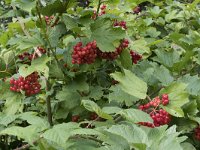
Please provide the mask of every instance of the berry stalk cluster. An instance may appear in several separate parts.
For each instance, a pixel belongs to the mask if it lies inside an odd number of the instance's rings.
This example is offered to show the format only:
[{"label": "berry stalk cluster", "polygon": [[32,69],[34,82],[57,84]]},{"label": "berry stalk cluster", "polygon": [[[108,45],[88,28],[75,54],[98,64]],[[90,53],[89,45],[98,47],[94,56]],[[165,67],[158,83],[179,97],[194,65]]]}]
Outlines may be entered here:
[{"label": "berry stalk cluster", "polygon": [[45,16],[45,21],[47,25],[50,25],[52,21],[54,18],[54,16],[50,16],[49,18],[49,16]]},{"label": "berry stalk cluster", "polygon": [[[30,61],[39,57],[39,55],[37,53],[33,54],[35,53],[24,52],[23,54],[19,55],[18,56],[19,59],[21,60],[25,60],[26,59],[30,60]],[[37,47],[37,49],[41,54],[45,54],[46,52],[46,50],[45,49],[41,47]]]},{"label": "berry stalk cluster", "polygon": [[139,54],[132,50],[131,49],[130,54],[132,59],[132,63],[137,64],[139,60],[140,60],[142,59],[142,55]]},{"label": "berry stalk cluster", "polygon": [[121,28],[126,30],[127,29],[126,22],[124,21],[118,21],[120,22],[116,21],[114,23],[114,27],[123,27]]},{"label": "berry stalk cluster", "polygon": [[165,106],[169,104],[169,99],[167,94],[164,94],[163,93],[161,101],[159,97],[155,97],[153,100],[146,104],[142,105],[139,106],[139,109],[148,113],[148,115],[149,113],[152,119],[153,119],[153,123],[145,122],[139,122],[139,124],[145,126],[153,128],[156,127],[167,124],[169,124],[171,120],[171,117],[169,113],[163,109],[159,107],[160,105],[161,104]]},{"label": "berry stalk cluster", "polygon": [[38,80],[39,78],[39,76],[37,72],[35,72],[31,74],[26,77],[25,78],[21,76],[17,79],[11,78],[10,81],[10,90],[14,92],[17,92],[24,91],[26,96],[29,96],[37,94],[41,91],[41,86]]},{"label": "berry stalk cluster", "polygon": [[90,42],[85,45],[87,46],[83,46],[82,42],[77,43],[74,47],[73,49],[72,58],[72,63],[75,64],[89,64],[94,63],[95,60],[97,56],[97,46],[96,41],[92,41],[94,42]]},{"label": "berry stalk cluster", "polygon": [[82,42],[77,43],[74,47],[73,49],[72,56],[72,63],[75,64],[89,64],[94,63],[97,57],[101,58],[102,59],[113,60],[115,59],[121,54],[122,50],[128,47],[129,41],[126,39],[124,39],[121,43],[116,49],[114,52],[102,52],[97,46],[96,41],[90,42],[85,45],[87,46],[83,46]]}]

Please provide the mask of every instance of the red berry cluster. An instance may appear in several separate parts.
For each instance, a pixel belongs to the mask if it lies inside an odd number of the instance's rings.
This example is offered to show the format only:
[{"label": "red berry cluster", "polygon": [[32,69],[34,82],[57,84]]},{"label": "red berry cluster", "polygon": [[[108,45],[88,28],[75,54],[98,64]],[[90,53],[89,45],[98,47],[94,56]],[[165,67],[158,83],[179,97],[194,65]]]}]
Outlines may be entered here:
[{"label": "red berry cluster", "polygon": [[131,49],[130,53],[132,60],[133,63],[136,64],[137,64],[138,61],[142,59],[142,55],[141,55],[137,53],[132,50]]},{"label": "red berry cluster", "polygon": [[136,15],[137,14],[141,12],[141,8],[138,6],[134,8],[133,11]]},{"label": "red berry cluster", "polygon": [[167,94],[163,94],[162,97],[162,104],[165,106],[169,104],[169,98]]},{"label": "red berry cluster", "polygon": [[139,122],[140,125],[151,127],[156,127],[167,124],[171,121],[171,117],[169,113],[163,109],[159,108],[159,106],[162,102],[162,105],[167,105],[169,102],[168,96],[167,94],[163,94],[162,96],[162,100],[161,101],[159,97],[155,97],[153,100],[148,103],[144,105],[140,105],[139,108],[141,110],[146,112],[150,114],[151,118],[153,119],[153,123],[145,122]]},{"label": "red berry cluster", "polygon": [[74,49],[72,55],[72,63],[75,64],[89,64],[94,63],[95,60],[97,56],[97,46],[96,41],[91,42],[87,43],[87,45],[83,47],[82,44],[82,42],[77,43],[74,47]]},{"label": "red berry cluster", "polygon": [[117,58],[119,54],[120,55],[122,51],[122,50],[128,47],[129,43],[130,42],[126,39],[124,39],[119,46],[119,48],[118,46],[114,52],[103,52],[98,49],[97,53],[98,57],[102,59],[113,60]]},{"label": "red berry cluster", "polygon": [[54,18],[54,16],[50,16],[49,18],[49,16],[45,16],[45,21],[47,25],[50,25],[52,21]]},{"label": "red berry cluster", "polygon": [[[19,59],[22,60],[26,59],[30,60],[30,61],[39,57],[39,55],[37,53],[33,54],[34,53],[30,54],[29,52],[24,52],[23,54],[19,55],[18,56]],[[45,54],[46,52],[46,50],[45,49],[41,47],[37,47],[37,48],[41,54]]]},{"label": "red berry cluster", "polygon": [[199,126],[195,128],[194,131],[194,135],[196,140],[200,141],[200,126]]},{"label": "red berry cluster", "polygon": [[100,7],[101,11],[99,15],[100,16],[106,13],[105,11],[106,9],[106,5],[103,5]]},{"label": "red berry cluster", "polygon": [[124,21],[119,21],[121,22],[115,21],[114,23],[114,27],[121,27],[126,30],[127,29],[126,22]]},{"label": "red berry cluster", "polygon": [[21,76],[16,80],[13,78],[10,79],[10,90],[16,92],[25,91],[25,95],[28,96],[35,95],[33,94],[38,94],[41,90],[41,86],[38,81],[39,77],[38,73],[36,72],[35,72],[31,74],[25,78]]},{"label": "red berry cluster", "polygon": [[99,119],[97,114],[93,112],[90,114],[90,120],[96,120],[98,118]]},{"label": "red berry cluster", "polygon": [[[105,11],[106,9],[106,5],[103,5],[100,7],[101,11],[98,15],[99,16],[101,16],[107,13]],[[96,9],[93,13],[93,17],[92,15],[91,19],[96,19],[97,18],[97,14]]]}]

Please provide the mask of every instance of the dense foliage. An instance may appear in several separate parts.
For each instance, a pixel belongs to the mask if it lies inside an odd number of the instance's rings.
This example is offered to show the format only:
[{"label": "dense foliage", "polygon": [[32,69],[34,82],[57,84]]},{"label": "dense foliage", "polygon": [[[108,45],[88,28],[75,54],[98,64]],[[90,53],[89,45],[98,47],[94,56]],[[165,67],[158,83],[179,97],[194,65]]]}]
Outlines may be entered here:
[{"label": "dense foliage", "polygon": [[189,1],[161,0],[85,0],[7,0],[1,1],[0,10],[1,15],[0,46],[0,148],[5,149],[64,150],[160,150],[191,150],[200,149],[200,76],[200,9],[199,0]]}]

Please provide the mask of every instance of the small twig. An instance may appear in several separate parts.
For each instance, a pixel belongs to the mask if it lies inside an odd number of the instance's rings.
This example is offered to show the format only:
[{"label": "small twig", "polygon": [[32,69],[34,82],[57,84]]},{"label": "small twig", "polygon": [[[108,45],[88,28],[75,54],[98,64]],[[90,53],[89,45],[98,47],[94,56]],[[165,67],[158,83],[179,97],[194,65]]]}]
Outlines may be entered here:
[{"label": "small twig", "polygon": [[163,87],[160,87],[159,89],[149,95],[150,96],[152,96],[160,91]]},{"label": "small twig", "polygon": [[102,3],[101,0],[98,1],[97,13],[95,14],[97,14],[96,19],[97,19],[100,9],[101,3]]},{"label": "small twig", "polygon": [[[49,45],[49,49],[52,53],[54,58],[55,58],[57,64],[60,68],[62,72],[64,75],[65,76],[67,76],[65,72],[65,70],[63,70],[63,66],[62,65],[59,61],[54,50],[53,51],[53,46],[52,48],[51,43],[48,37],[47,32],[47,28],[46,27],[42,27],[44,34],[44,36],[46,40],[48,45]],[[39,19],[42,25],[42,19],[41,14],[38,7],[38,3],[37,2],[36,10],[38,14],[39,18]]]},{"label": "small twig", "polygon": [[[47,109],[47,113],[48,121],[51,127],[52,126],[53,126],[52,112],[51,105],[51,100],[49,95],[47,95],[46,99]],[[50,89],[50,85],[47,79],[45,79],[46,81],[46,91],[48,92]]]},{"label": "small twig", "polygon": [[150,96],[147,95],[146,98],[147,99],[150,101],[152,101],[150,97]]},{"label": "small twig", "polygon": [[115,123],[119,122],[123,117],[121,116],[119,116],[115,119]]},{"label": "small twig", "polygon": [[100,118],[98,116],[97,118],[89,123],[86,128],[89,128],[90,126],[91,125]]}]

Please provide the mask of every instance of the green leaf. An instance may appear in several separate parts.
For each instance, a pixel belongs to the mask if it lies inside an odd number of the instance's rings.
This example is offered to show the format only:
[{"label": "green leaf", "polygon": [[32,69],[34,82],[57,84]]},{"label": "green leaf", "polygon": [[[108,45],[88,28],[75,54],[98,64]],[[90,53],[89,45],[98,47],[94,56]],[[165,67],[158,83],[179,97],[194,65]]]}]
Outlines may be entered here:
[{"label": "green leaf", "polygon": [[6,126],[14,121],[17,117],[17,115],[4,115],[6,116],[2,115],[1,114],[0,123],[0,124]]},{"label": "green leaf", "polygon": [[66,11],[66,6],[67,6],[66,4],[68,3],[63,3],[59,0],[54,0],[53,2],[45,6],[46,7],[39,8],[41,13],[43,14],[41,15],[50,16],[57,13],[62,13]]},{"label": "green leaf", "polygon": [[10,96],[6,98],[5,107],[4,105],[4,110],[3,112],[8,115],[12,115],[18,113],[16,112],[22,111],[21,109],[23,108],[22,101],[23,96],[22,95],[17,93],[18,94],[14,93],[12,93],[9,95]]},{"label": "green leaf", "polygon": [[160,91],[160,95],[161,94],[165,93],[168,94],[169,98],[169,105],[168,105],[163,108],[167,110],[165,111],[167,111],[172,115],[178,117],[184,117],[184,114],[181,107],[188,102],[189,102],[188,96],[190,95],[186,92],[186,89],[187,85],[183,83],[179,82],[173,82],[173,83],[169,85],[169,86],[164,89]]},{"label": "green leaf", "polygon": [[58,43],[59,43],[60,37],[66,33],[66,29],[64,25],[63,24],[59,24],[57,25],[51,30],[50,31],[49,36],[49,40],[52,47],[57,47]]},{"label": "green leaf", "polygon": [[149,53],[150,53],[150,49],[147,45],[147,43],[144,38],[140,38],[142,39],[136,40],[130,43],[131,49],[132,49],[140,54]]},{"label": "green leaf", "polygon": [[18,6],[16,7],[20,7],[19,8],[28,12],[31,13],[31,10],[36,7],[36,1],[34,0],[18,0],[20,1],[15,1],[14,4]]},{"label": "green leaf", "polygon": [[19,118],[28,122],[29,124],[38,126],[38,128],[41,128],[39,129],[44,130],[48,128],[49,126],[49,125],[48,121],[38,116],[37,117],[35,112],[25,112],[27,113],[23,113],[19,115],[18,114],[18,118]]},{"label": "green leaf", "polygon": [[191,101],[187,103],[183,106],[183,109],[186,114],[192,115],[196,115],[198,112],[197,106],[197,102],[194,100],[192,101]]},{"label": "green leaf", "polygon": [[196,95],[196,96],[200,94],[200,78],[196,76],[192,76],[189,81],[187,88],[187,90],[188,90],[190,94],[195,95]]},{"label": "green leaf", "polygon": [[51,59],[51,58],[44,55],[43,56],[36,59],[31,62],[31,66],[25,65],[21,65],[19,69],[19,74],[24,77],[25,77],[36,71],[40,73],[43,73],[46,78],[48,78],[49,74],[49,69],[47,65],[47,61],[48,63]]},{"label": "green leaf", "polygon": [[57,119],[66,118],[70,110],[72,110],[79,106],[80,106],[81,101],[80,100],[80,94],[76,91],[77,90],[71,87],[73,86],[67,85],[69,86],[64,86],[63,89],[56,94],[56,99],[59,100],[58,105],[58,107],[56,111],[55,116]]},{"label": "green leaf", "polygon": [[71,31],[78,33],[79,35],[82,31],[81,32],[81,28],[78,27],[78,23],[76,22],[79,21],[75,18],[71,16],[67,15],[63,15],[62,18],[65,24],[67,29],[69,30],[73,30]]},{"label": "green leaf", "polygon": [[104,132],[104,136],[100,136],[99,138],[107,145],[105,150],[107,149],[112,150],[130,150],[130,145],[129,145],[127,140],[125,139],[120,135],[109,132]]},{"label": "green leaf", "polygon": [[112,91],[113,91],[113,92],[109,94],[109,101],[112,102],[112,101],[115,102],[122,104],[125,103],[127,107],[128,106],[132,106],[133,102],[139,101],[138,100],[138,98],[136,98],[133,96],[125,92],[117,85],[113,86],[109,89]]},{"label": "green leaf", "polygon": [[132,109],[133,108],[129,109],[123,110],[122,111],[118,113],[121,115],[125,118],[127,118],[125,119],[134,123],[143,122],[148,122],[152,123],[153,121],[149,114],[146,113],[142,111],[137,109]]},{"label": "green leaf", "polygon": [[1,135],[5,135],[6,134],[16,136],[19,138],[25,139],[25,141],[29,142],[31,144],[33,144],[31,143],[39,138],[39,134],[37,134],[41,131],[38,131],[38,127],[36,126],[21,127],[17,126],[13,126],[9,128],[7,128],[4,130],[0,132]]},{"label": "green leaf", "polygon": [[196,149],[192,144],[188,142],[183,142],[185,143],[181,143],[181,148],[182,146],[183,150],[196,150]]},{"label": "green leaf", "polygon": [[173,67],[173,65],[179,61],[180,57],[178,53],[178,52],[175,51],[169,52],[161,50],[156,50],[155,52],[157,56],[157,57],[153,59],[156,61],[157,61],[163,65],[167,67]]},{"label": "green leaf", "polygon": [[88,110],[92,112],[94,112],[100,117],[105,119],[112,120],[113,119],[111,115],[106,114],[108,113],[103,112],[101,108],[94,102],[89,100],[82,100],[82,105]]},{"label": "green leaf", "polygon": [[15,53],[11,50],[3,52],[2,56],[0,56],[4,61],[6,65],[7,65],[13,61],[15,56]]},{"label": "green leaf", "polygon": [[173,78],[170,73],[168,69],[163,66],[161,66],[155,70],[154,75],[161,83],[163,86],[167,86],[168,85],[172,82],[173,82],[174,79]]},{"label": "green leaf", "polygon": [[117,41],[119,44],[119,41],[125,37],[125,31],[119,28],[113,28],[112,22],[108,20],[102,19],[98,19],[96,22],[91,25],[91,31],[92,33],[91,38],[92,40],[96,40],[98,46],[102,52],[112,52],[116,50],[116,46],[113,44]]},{"label": "green leaf", "polygon": [[124,49],[120,55],[120,59],[122,66],[126,69],[133,67],[132,66],[132,60],[129,52],[126,48],[125,51]]},{"label": "green leaf", "polygon": [[116,72],[111,74],[111,78],[112,76],[115,80],[119,81],[119,87],[125,92],[137,98],[144,99],[146,96],[147,88],[147,84],[143,81],[130,71],[125,69],[124,70],[124,74],[120,72]]},{"label": "green leaf", "polygon": [[63,73],[61,69],[57,63],[55,62],[57,61],[53,61],[49,66],[49,76],[54,77],[59,79],[63,79],[64,77]]},{"label": "green leaf", "polygon": [[65,145],[66,142],[71,135],[71,132],[74,130],[79,128],[78,124],[76,123],[72,123],[73,122],[69,123],[64,123],[56,125],[51,129],[48,130],[41,135],[41,137],[42,137],[53,142],[58,143],[56,144],[63,146],[61,145]]},{"label": "green leaf", "polygon": [[147,144],[148,138],[146,133],[140,128],[134,125],[130,126],[126,125],[115,125],[111,126],[108,130],[107,128],[107,131],[117,135],[121,136],[125,139],[131,144],[136,143],[140,143],[140,144],[142,143]]},{"label": "green leaf", "polygon": [[21,37],[21,38],[20,42],[17,43],[18,45],[17,49],[24,50],[31,48],[33,48],[38,46],[45,45],[44,43],[45,43],[41,36],[37,34],[35,35],[34,35],[30,37]]}]

